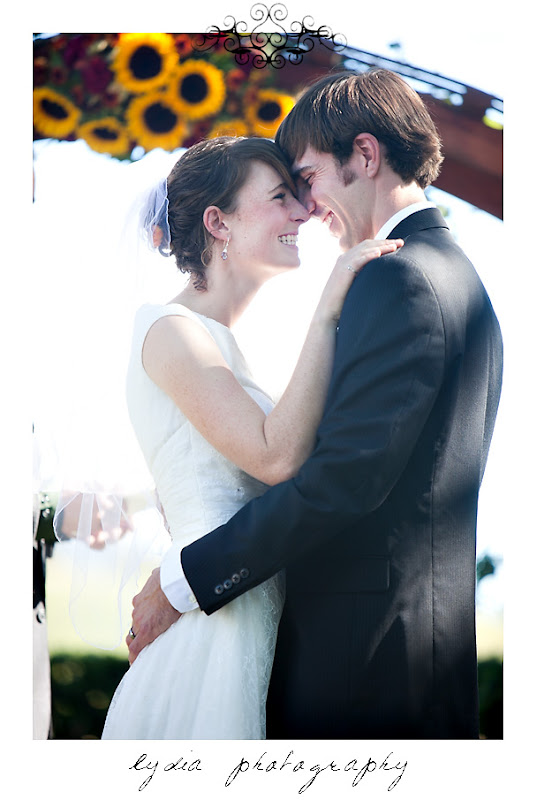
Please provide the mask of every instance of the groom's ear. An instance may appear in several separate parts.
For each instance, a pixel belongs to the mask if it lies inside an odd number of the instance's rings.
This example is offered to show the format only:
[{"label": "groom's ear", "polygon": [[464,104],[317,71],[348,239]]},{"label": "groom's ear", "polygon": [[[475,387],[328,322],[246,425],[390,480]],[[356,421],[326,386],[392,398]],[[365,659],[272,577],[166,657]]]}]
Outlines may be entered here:
[{"label": "groom's ear", "polygon": [[356,136],[353,142],[353,156],[358,159],[361,166],[365,171],[366,176],[371,178],[376,175],[380,167],[382,153],[380,144],[377,138],[371,134],[365,132]]},{"label": "groom's ear", "polygon": [[215,238],[221,240],[225,240],[229,234],[229,230],[222,213],[218,207],[214,206],[210,206],[204,211],[203,220],[204,224],[209,233]]}]

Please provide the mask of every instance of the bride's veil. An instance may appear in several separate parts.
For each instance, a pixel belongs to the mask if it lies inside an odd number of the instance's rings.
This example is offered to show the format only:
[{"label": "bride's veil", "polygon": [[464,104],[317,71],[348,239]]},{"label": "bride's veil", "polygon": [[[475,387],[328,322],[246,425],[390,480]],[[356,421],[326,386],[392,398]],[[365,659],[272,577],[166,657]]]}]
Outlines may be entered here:
[{"label": "bride's veil", "polygon": [[33,411],[34,439],[39,455],[33,485],[56,494],[55,532],[72,554],[71,620],[82,638],[99,647],[112,650],[124,639],[130,623],[130,599],[139,589],[144,567],[154,567],[169,541],[149,473],[130,424],[125,393],[125,384],[135,310],[145,302],[166,302],[179,292],[184,281],[173,260],[149,249],[139,235],[140,206],[149,189],[165,178],[181,152],[152,151],[136,163],[121,162],[92,152],[83,141],[71,143],[41,142],[35,162],[35,193],[32,228],[39,257],[34,315],[36,339],[34,371],[36,392]]}]

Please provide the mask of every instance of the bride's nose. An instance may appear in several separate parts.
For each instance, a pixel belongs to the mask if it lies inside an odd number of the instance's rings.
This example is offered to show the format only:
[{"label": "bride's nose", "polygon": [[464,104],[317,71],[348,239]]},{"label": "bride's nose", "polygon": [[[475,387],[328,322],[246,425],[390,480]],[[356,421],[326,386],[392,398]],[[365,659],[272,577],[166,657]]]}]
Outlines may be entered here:
[{"label": "bride's nose", "polygon": [[306,222],[310,218],[310,214],[306,207],[298,200],[296,200],[293,209],[291,216],[293,220],[299,224]]}]

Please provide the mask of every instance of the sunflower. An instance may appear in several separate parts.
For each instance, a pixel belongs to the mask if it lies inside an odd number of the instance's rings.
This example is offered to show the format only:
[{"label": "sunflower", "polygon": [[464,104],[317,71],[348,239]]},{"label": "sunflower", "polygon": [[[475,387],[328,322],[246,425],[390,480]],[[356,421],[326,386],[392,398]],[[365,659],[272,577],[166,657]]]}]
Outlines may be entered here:
[{"label": "sunflower", "polygon": [[226,93],[224,73],[213,65],[204,61],[191,59],[184,62],[177,70],[170,86],[170,94],[178,104],[181,113],[188,119],[195,120],[215,115],[220,111],[224,103]]},{"label": "sunflower", "polygon": [[186,126],[176,102],[166,93],[157,91],[134,98],[130,103],[127,109],[127,118],[129,131],[133,139],[147,151],[159,147],[165,150],[172,150],[180,146],[186,134]]},{"label": "sunflower", "polygon": [[116,117],[112,116],[86,122],[78,126],[77,133],[78,138],[83,138],[93,150],[100,153],[105,153],[115,156],[125,155],[129,149],[130,142],[127,130],[119,121]]},{"label": "sunflower", "polygon": [[273,139],[280,124],[295,104],[294,97],[268,89],[260,89],[253,100],[246,110],[245,115],[254,135]]},{"label": "sunflower", "polygon": [[72,133],[76,126],[81,112],[68,98],[47,87],[39,87],[34,90],[33,95],[34,126],[42,135],[53,138],[62,139]]},{"label": "sunflower", "polygon": [[127,89],[135,93],[141,93],[151,91],[164,85],[169,79],[177,63],[177,54],[175,50],[173,37],[164,33],[125,33],[120,35],[117,51],[113,63],[113,67],[119,82]]},{"label": "sunflower", "polygon": [[248,127],[243,119],[237,118],[226,120],[222,120],[217,122],[208,134],[208,138],[214,138],[224,136],[242,137],[248,135],[249,131]]}]

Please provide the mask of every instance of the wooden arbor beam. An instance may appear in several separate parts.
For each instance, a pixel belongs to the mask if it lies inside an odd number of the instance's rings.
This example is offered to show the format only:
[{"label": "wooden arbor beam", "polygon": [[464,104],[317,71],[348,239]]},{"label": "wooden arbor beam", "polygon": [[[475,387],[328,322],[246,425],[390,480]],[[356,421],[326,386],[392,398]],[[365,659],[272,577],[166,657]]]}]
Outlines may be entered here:
[{"label": "wooden arbor beam", "polygon": [[489,127],[483,121],[484,113],[490,106],[490,97],[469,87],[461,106],[453,106],[426,95],[422,96],[438,128],[443,144],[444,161],[440,175],[434,186],[456,196],[501,219],[503,218],[503,131]]}]

